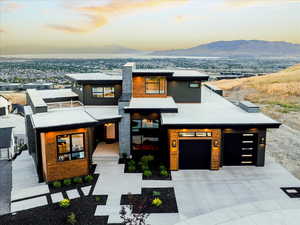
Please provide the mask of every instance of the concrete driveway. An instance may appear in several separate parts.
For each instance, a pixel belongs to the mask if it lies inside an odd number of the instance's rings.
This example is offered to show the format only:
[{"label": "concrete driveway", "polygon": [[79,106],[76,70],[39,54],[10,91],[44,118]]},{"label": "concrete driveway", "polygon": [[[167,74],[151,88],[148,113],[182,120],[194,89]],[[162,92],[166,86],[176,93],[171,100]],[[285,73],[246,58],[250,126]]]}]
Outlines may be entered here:
[{"label": "concrete driveway", "polygon": [[259,201],[285,199],[290,199],[279,187],[291,187],[296,186],[300,187],[300,181],[293,176],[284,168],[270,159],[268,159],[265,167],[223,167],[220,171],[198,170],[185,170],[172,172],[173,182],[181,221],[196,216],[214,211],[218,209]]},{"label": "concrete driveway", "polygon": [[11,194],[10,196],[11,191],[12,181],[12,169],[11,162],[6,160],[0,160],[0,215],[2,215],[10,212],[10,200]]}]

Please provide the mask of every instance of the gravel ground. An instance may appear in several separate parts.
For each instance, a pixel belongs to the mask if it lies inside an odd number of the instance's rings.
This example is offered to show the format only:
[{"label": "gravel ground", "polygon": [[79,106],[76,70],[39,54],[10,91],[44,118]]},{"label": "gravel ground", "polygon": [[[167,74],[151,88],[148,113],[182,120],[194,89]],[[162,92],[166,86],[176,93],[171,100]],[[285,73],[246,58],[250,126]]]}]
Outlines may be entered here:
[{"label": "gravel ground", "polygon": [[12,182],[12,170],[11,161],[4,160],[0,160],[0,215],[2,215],[10,212],[10,197]]}]

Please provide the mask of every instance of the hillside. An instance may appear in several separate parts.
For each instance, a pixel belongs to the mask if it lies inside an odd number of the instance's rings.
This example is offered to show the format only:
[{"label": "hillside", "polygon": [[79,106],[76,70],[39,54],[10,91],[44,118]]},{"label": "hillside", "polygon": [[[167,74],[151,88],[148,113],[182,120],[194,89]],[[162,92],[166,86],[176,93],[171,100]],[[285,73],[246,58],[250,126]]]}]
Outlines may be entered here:
[{"label": "hillside", "polygon": [[[300,64],[296,65],[276,73],[270,74],[263,76],[259,76],[255,77],[245,78],[230,80],[223,80],[212,82],[215,85],[224,90],[225,90],[225,94],[234,99],[237,100],[245,99],[261,105],[264,111],[276,119],[279,119],[283,116],[280,114],[292,113],[296,113],[300,117]],[[300,120],[299,120],[294,124],[290,126],[297,126],[300,130]]]},{"label": "hillside", "polygon": [[206,44],[196,46],[191,48],[183,49],[178,49],[163,51],[156,51],[151,53],[151,55],[170,56],[195,56],[226,57],[230,56],[235,57],[269,57],[300,56],[300,44],[294,44],[286,42],[274,42],[270,41],[250,40],[236,40],[234,41],[221,41],[213,42]]},{"label": "hillside", "polygon": [[225,90],[225,96],[230,100],[235,101],[245,99],[256,103],[261,106],[262,111],[266,114],[282,123],[282,126],[278,129],[269,129],[267,136],[267,154],[273,158],[300,179],[300,167],[299,163],[300,157],[300,63],[277,73],[267,75],[258,77],[245,78],[233,80],[222,80],[211,83]]}]

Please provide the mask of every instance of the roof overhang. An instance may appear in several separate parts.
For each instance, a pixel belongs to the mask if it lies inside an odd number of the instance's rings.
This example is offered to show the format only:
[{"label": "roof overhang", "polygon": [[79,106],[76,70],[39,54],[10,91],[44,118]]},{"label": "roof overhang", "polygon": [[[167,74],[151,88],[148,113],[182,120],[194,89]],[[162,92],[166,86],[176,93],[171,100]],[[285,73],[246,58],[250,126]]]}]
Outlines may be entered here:
[{"label": "roof overhang", "polygon": [[152,112],[171,113],[176,113],[178,112],[178,108],[173,98],[171,97],[162,97],[160,98],[131,98],[130,102],[128,106],[124,108],[125,112]]}]

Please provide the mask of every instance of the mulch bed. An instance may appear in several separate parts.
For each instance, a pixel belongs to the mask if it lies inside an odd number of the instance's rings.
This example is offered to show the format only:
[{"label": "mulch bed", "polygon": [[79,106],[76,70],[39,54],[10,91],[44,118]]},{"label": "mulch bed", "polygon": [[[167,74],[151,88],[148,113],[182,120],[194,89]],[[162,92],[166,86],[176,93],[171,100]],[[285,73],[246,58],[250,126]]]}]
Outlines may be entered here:
[{"label": "mulch bed", "polygon": [[[152,174],[152,176],[148,177],[147,177],[143,175],[142,179],[145,180],[172,180],[171,173],[172,172],[168,171],[169,172],[169,176],[165,177],[164,177],[160,175],[160,171],[158,170],[151,170]],[[131,172],[128,170],[128,166],[127,162],[124,162],[120,163],[120,160],[119,162],[120,164],[125,164],[124,171],[124,173],[143,173],[143,171],[141,169],[137,168],[137,170],[135,172]]]},{"label": "mulch bed", "polygon": [[300,187],[282,187],[281,190],[285,192],[290,198],[300,198]]},{"label": "mulch bed", "polygon": [[172,172],[168,171],[169,173],[170,174],[166,177],[164,177],[160,175],[160,171],[154,170],[152,172],[152,176],[148,177],[147,177],[143,175],[143,180],[172,180],[171,173]]},{"label": "mulch bed", "polygon": [[86,182],[84,181],[84,177],[82,177],[83,181],[83,183],[79,183],[79,184],[72,183],[72,184],[68,186],[64,186],[63,183],[63,181],[61,181],[62,185],[60,188],[55,188],[52,183],[49,183],[48,185],[50,192],[51,193],[64,192],[69,190],[76,189],[87,186],[95,186],[96,183],[99,177],[99,174],[92,174],[92,175],[94,178],[92,182]]},{"label": "mulch bed", "polygon": [[8,214],[0,217],[1,225],[61,225],[65,225],[69,224],[66,220],[68,215],[72,212],[75,213],[77,221],[76,225],[107,225],[108,216],[94,216],[95,210],[97,205],[105,205],[107,200],[107,195],[98,195],[99,198],[97,202],[96,196],[87,196],[71,200],[71,205],[67,208],[63,208],[59,207],[58,203],[26,210],[19,212],[15,215]]},{"label": "mulch bed", "polygon": [[[138,213],[136,212],[151,213],[178,213],[178,211],[174,188],[142,188],[142,192],[141,195],[122,195],[121,200],[121,205],[133,205],[133,212]],[[162,203],[163,204],[158,207],[152,205],[152,200],[156,197],[158,197],[161,201],[162,199]],[[153,191],[160,192],[160,196],[153,196]]]}]

